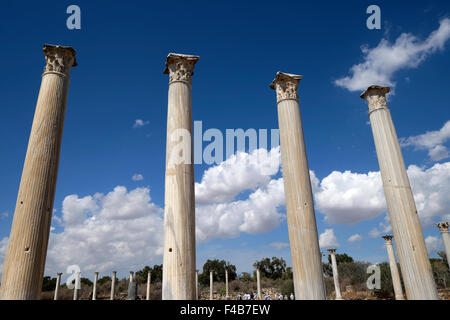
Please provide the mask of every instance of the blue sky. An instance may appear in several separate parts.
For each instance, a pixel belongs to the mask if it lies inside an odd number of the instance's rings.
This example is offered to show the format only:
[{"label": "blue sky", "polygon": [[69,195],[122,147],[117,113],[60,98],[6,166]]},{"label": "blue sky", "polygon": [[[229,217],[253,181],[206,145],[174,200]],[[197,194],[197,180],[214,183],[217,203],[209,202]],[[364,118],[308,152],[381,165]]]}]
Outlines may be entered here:
[{"label": "blue sky", "polygon": [[[193,80],[193,119],[203,123],[203,129],[216,128],[224,132],[228,128],[278,129],[275,92],[268,87],[277,71],[302,74],[299,93],[309,164],[317,179],[316,212],[319,235],[332,228],[339,250],[361,260],[375,262],[387,260],[382,238],[373,234],[387,226],[379,176],[367,174],[379,170],[365,102],[359,98],[359,92],[338,85],[335,81],[351,75],[350,67],[367,62],[366,66],[386,75],[383,65],[392,66],[393,73],[386,76],[394,89],[389,104],[399,137],[403,137],[403,152],[407,166],[414,165],[410,175],[424,229],[432,257],[441,246],[439,231],[431,223],[449,218],[450,167],[448,126],[450,93],[447,74],[450,67],[448,33],[443,22],[450,15],[450,4],[445,1],[429,1],[425,4],[402,1],[380,1],[382,30],[368,30],[366,9],[373,1],[317,2],[296,1],[244,2],[179,1],[163,2],[52,1],[26,2],[2,1],[0,8],[1,71],[0,148],[2,163],[0,167],[0,258],[2,262],[11,223],[44,63],[42,44],[47,43],[69,45],[77,50],[78,67],[72,70],[55,204],[55,212],[47,262],[47,274],[63,271],[70,264],[80,264],[87,276],[96,271],[108,273],[115,268],[124,275],[130,270],[162,262],[159,224],[164,203],[164,175],[168,77],[162,73],[166,55],[170,52],[200,55]],[[222,203],[206,203],[197,211],[206,222],[209,212],[217,212],[210,226],[222,231],[197,243],[198,269],[208,257],[224,258],[238,266],[238,271],[251,271],[254,260],[270,256],[282,256],[290,263],[285,209],[268,186],[282,177],[279,173],[242,189],[227,185],[238,194]],[[217,206],[240,205],[259,189],[276,198],[266,225],[254,226],[229,224]],[[81,30],[68,30],[66,9],[71,3],[81,7]],[[200,184],[205,171],[215,166],[195,165],[195,181]],[[107,209],[127,202],[120,220]],[[95,237],[95,222],[112,228]],[[347,199],[339,211],[332,197]],[[392,52],[407,54],[393,64]],[[245,203],[257,221],[260,211]],[[441,30],[442,38],[430,38],[435,30]],[[349,242],[348,238],[357,233],[361,241]],[[142,174],[143,180],[133,181],[134,174]],[[138,119],[143,121],[142,126],[133,126]],[[224,173],[234,176],[233,167]],[[400,38],[405,32],[415,37]],[[357,195],[351,196],[350,183]],[[232,212],[239,219],[242,212]],[[68,198],[64,212],[63,201]]]}]

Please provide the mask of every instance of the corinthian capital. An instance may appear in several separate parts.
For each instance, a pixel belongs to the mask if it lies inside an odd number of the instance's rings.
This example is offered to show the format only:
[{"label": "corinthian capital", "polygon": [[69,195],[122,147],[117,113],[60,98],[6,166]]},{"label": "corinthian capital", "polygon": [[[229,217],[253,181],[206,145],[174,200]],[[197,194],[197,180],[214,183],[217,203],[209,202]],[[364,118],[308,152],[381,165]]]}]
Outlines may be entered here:
[{"label": "corinthian capital", "polygon": [[435,224],[439,229],[441,233],[448,233],[449,229],[449,222],[440,222]]},{"label": "corinthian capital", "polygon": [[384,236],[381,237],[387,242],[385,243],[389,243],[392,244],[392,240],[393,236],[391,235],[386,235]]},{"label": "corinthian capital", "polygon": [[192,76],[194,73],[194,68],[196,63],[199,59],[199,56],[181,54],[169,53],[167,57],[165,67],[163,73],[165,74],[169,74],[169,83],[176,81],[186,82],[190,84],[192,83]]},{"label": "corinthian capital", "polygon": [[377,109],[387,108],[386,95],[386,94],[390,92],[390,88],[376,85],[372,85],[367,88],[360,96],[361,98],[366,100],[368,104],[369,109],[369,113]]},{"label": "corinthian capital", "polygon": [[45,56],[46,61],[46,65],[44,69],[44,73],[50,72],[54,72],[63,74],[68,76],[72,67],[77,65],[75,54],[76,56],[76,51],[71,47],[62,46],[45,44],[43,49]]},{"label": "corinthian capital", "polygon": [[336,253],[337,249],[328,249],[327,251],[332,255],[334,255]]},{"label": "corinthian capital", "polygon": [[298,100],[298,85],[303,76],[299,75],[291,74],[281,72],[277,72],[276,76],[270,85],[270,88],[276,90],[277,96],[277,103],[283,100],[290,99]]}]

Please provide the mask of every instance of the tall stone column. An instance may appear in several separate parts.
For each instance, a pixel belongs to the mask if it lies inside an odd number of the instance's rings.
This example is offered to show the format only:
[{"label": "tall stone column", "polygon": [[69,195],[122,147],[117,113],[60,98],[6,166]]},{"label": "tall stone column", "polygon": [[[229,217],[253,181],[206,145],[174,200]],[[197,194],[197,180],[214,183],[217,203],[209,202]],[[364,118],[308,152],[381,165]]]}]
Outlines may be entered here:
[{"label": "tall stone column", "polygon": [[226,297],[227,301],[229,299],[228,284],[228,272],[225,268],[225,283],[226,293]]},{"label": "tall stone column", "polygon": [[117,272],[115,271],[112,272],[112,276],[111,289],[110,300],[114,300],[115,292],[115,288],[116,276]]},{"label": "tall stone column", "polygon": [[59,294],[59,290],[60,286],[61,278],[62,273],[57,273],[56,283],[54,295],[54,300],[58,300]]},{"label": "tall stone column", "polygon": [[196,247],[195,242],[195,208],[192,121],[191,91],[193,70],[195,65],[199,58],[198,56],[169,53],[167,58],[164,73],[169,75],[168,109],[166,159],[164,229],[163,281],[162,294],[162,300],[193,300],[195,296]]},{"label": "tall stone column", "polygon": [[287,218],[291,251],[295,298],[299,300],[321,300],[326,298],[319,245],[310,178],[299,105],[298,86],[302,76],[278,72],[270,86],[272,89],[276,90],[278,111],[281,150],[284,186],[286,200]]},{"label": "tall stone column", "polygon": [[257,291],[258,296],[261,301],[262,296],[261,298],[261,286],[260,277],[260,273],[259,269],[256,269]]},{"label": "tall stone column", "polygon": [[92,296],[92,300],[96,300],[97,283],[98,279],[98,272],[95,272],[94,275],[93,291]]},{"label": "tall stone column", "polygon": [[328,251],[330,254],[331,259],[332,263],[333,278],[334,282],[336,296],[336,300],[343,300],[341,293],[339,279],[338,272],[337,263],[335,255],[336,249],[328,249]]},{"label": "tall stone column", "polygon": [[150,300],[151,286],[151,271],[148,271],[147,283],[146,300]]},{"label": "tall stone column", "polygon": [[444,246],[447,258],[447,261],[449,264],[450,267],[450,241],[449,226],[449,222],[440,222],[442,223],[437,223],[436,225],[439,229],[441,233],[444,244]]},{"label": "tall stone column", "polygon": [[370,120],[376,148],[388,211],[396,244],[399,261],[408,300],[435,300],[439,299],[424,239],[420,222],[403,159],[396,132],[386,100],[386,95],[391,88],[372,85],[360,96],[368,102]]},{"label": "tall stone column", "polygon": [[129,280],[130,283],[134,281],[134,272],[132,271],[130,271],[130,275]]},{"label": "tall stone column", "polygon": [[392,240],[393,237],[390,235],[386,235],[381,237],[385,240],[385,243],[388,254],[390,268],[393,284],[394,291],[396,300],[404,300],[403,290],[402,287],[400,278],[400,274],[398,268],[396,258],[394,252]]},{"label": "tall stone column", "polygon": [[2,300],[34,300],[40,298],[53,207],[65,113],[67,102],[71,66],[76,66],[75,50],[70,47],[44,45],[44,52],[46,61],[34,117],[21,179],[13,221],[10,234],[7,252],[5,257],[1,283],[0,296]]},{"label": "tall stone column", "polygon": [[214,272],[210,271],[210,300],[213,300],[213,273]]},{"label": "tall stone column", "polygon": [[196,294],[196,298],[194,299],[199,300],[199,291],[198,276],[198,270],[196,270],[195,279]]}]

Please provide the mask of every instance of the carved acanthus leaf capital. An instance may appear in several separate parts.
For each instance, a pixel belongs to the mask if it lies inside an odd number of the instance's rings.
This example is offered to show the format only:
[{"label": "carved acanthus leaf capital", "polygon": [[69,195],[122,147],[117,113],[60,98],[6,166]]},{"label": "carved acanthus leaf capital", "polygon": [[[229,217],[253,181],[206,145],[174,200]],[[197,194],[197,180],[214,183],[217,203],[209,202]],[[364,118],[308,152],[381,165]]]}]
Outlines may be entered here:
[{"label": "carved acanthus leaf capital", "polygon": [[302,77],[301,75],[289,74],[290,73],[277,72],[276,76],[270,85],[270,88],[276,90],[277,96],[277,103],[283,100],[290,99],[298,100],[298,85]]},{"label": "carved acanthus leaf capital", "polygon": [[170,53],[167,57],[165,67],[163,73],[165,74],[169,74],[169,83],[176,81],[180,81],[187,82],[190,84],[192,83],[192,77],[194,73],[194,68],[196,63],[199,59],[199,56],[192,55],[178,54]]},{"label": "carved acanthus leaf capital", "polygon": [[385,235],[381,237],[387,242],[385,243],[392,243],[393,236],[391,235]]},{"label": "carved acanthus leaf capital", "polygon": [[332,255],[334,255],[336,253],[337,249],[328,249],[327,251]]},{"label": "carved acanthus leaf capital", "polygon": [[63,74],[69,76],[71,68],[74,66],[77,66],[76,55],[76,51],[71,47],[62,46],[45,44],[43,49],[45,56],[46,61],[46,65],[44,69],[44,73],[49,72],[55,72]]},{"label": "carved acanthus leaf capital", "polygon": [[386,94],[390,92],[390,88],[376,85],[372,85],[367,88],[360,96],[361,98],[366,100],[368,104],[369,109],[369,113],[374,110],[378,109],[387,108]]},{"label": "carved acanthus leaf capital", "polygon": [[441,233],[448,233],[449,231],[449,222],[440,222],[435,224],[439,229]]}]

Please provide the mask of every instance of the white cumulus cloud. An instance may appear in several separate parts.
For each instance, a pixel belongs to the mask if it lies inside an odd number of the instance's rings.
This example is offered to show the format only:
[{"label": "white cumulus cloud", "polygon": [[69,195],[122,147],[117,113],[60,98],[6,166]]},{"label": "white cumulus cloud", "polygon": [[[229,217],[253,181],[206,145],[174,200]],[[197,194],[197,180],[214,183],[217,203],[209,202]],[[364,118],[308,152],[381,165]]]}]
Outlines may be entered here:
[{"label": "white cumulus cloud", "polygon": [[378,45],[374,48],[362,47],[362,52],[364,56],[364,61],[351,67],[350,71],[350,75],[336,80],[334,84],[352,91],[361,91],[374,84],[394,87],[395,83],[393,77],[398,70],[412,68],[417,68],[430,54],[443,49],[445,44],[450,37],[450,19],[446,18],[441,20],[439,28],[431,33],[428,38],[422,41],[412,34],[404,33],[399,36],[394,43],[390,43],[387,39],[382,39]]},{"label": "white cumulus cloud", "polygon": [[135,174],[132,176],[132,180],[135,181],[140,181],[144,180],[144,176],[141,174]]},{"label": "white cumulus cloud", "polygon": [[425,238],[425,242],[427,247],[428,253],[431,254],[435,253],[439,251],[443,248],[443,242],[440,238],[432,236],[429,236]]},{"label": "white cumulus cloud", "polygon": [[449,140],[450,140],[450,121],[449,119],[440,130],[434,131],[429,131],[423,134],[418,135],[400,139],[401,146],[404,147],[413,146],[417,150],[427,150],[429,156],[431,160],[438,161],[445,159],[450,157],[450,152],[448,148],[443,144]]},{"label": "white cumulus cloud", "polygon": [[137,128],[145,126],[149,124],[150,123],[149,121],[145,121],[141,119],[136,119],[134,125],[133,123],[133,128]]},{"label": "white cumulus cloud", "polygon": [[360,241],[362,240],[362,236],[359,234],[355,234],[353,235],[348,238],[348,242],[352,242],[351,243]]},{"label": "white cumulus cloud", "polygon": [[339,245],[338,241],[334,233],[334,230],[332,229],[327,229],[322,233],[320,234],[319,239],[319,244],[320,248],[327,248],[340,246]]}]

